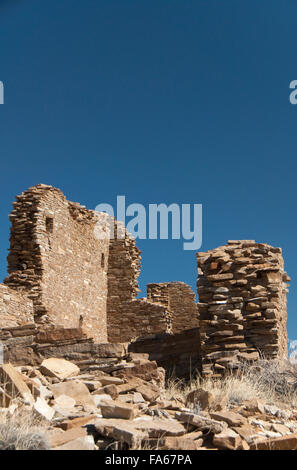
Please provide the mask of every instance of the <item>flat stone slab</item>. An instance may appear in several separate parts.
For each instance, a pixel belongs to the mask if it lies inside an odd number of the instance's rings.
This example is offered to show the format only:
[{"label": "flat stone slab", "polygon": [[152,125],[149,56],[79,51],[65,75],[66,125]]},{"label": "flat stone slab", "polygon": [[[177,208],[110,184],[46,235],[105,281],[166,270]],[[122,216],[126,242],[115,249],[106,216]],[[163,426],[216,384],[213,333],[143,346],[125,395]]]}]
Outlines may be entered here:
[{"label": "flat stone slab", "polygon": [[108,418],[123,419],[132,420],[136,415],[136,410],[134,405],[117,400],[105,400],[101,402],[100,407],[103,418]]},{"label": "flat stone slab", "polygon": [[65,395],[74,399],[77,405],[95,407],[95,402],[86,385],[81,382],[73,380],[73,381],[62,382],[58,384],[51,385],[50,387],[55,399],[63,395]]},{"label": "flat stone slab", "polygon": [[111,438],[117,441],[127,443],[131,447],[137,447],[141,442],[143,440],[149,438],[148,433],[142,432],[137,430],[133,424],[133,422],[128,420],[114,419],[103,419],[96,420],[94,423],[95,428],[100,435],[107,438]]},{"label": "flat stone slab", "polygon": [[218,421],[222,421],[226,422],[229,426],[240,426],[246,423],[247,421],[243,416],[238,413],[237,413],[230,411],[224,411],[220,412],[216,412],[210,413],[211,418],[212,418]]},{"label": "flat stone slab", "polygon": [[45,375],[56,378],[62,381],[69,377],[72,377],[80,373],[80,369],[74,364],[70,362],[63,359],[53,358],[46,359],[41,363],[40,371]]}]

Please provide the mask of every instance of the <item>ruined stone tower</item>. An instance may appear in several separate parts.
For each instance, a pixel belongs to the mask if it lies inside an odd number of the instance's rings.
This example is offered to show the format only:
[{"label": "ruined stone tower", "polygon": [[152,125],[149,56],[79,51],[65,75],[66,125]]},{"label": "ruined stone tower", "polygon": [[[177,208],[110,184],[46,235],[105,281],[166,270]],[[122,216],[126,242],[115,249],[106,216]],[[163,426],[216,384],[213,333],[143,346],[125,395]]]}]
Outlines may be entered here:
[{"label": "ruined stone tower", "polygon": [[290,279],[284,270],[284,264],[280,248],[275,248],[265,244],[252,241],[229,241],[228,245],[219,247],[204,253],[197,253],[198,271],[198,278],[197,287],[199,299],[199,313],[203,375],[221,374],[228,369],[236,368],[239,360],[255,360],[261,357],[270,359],[287,357],[287,333],[286,324],[287,316],[286,305],[287,283]]}]

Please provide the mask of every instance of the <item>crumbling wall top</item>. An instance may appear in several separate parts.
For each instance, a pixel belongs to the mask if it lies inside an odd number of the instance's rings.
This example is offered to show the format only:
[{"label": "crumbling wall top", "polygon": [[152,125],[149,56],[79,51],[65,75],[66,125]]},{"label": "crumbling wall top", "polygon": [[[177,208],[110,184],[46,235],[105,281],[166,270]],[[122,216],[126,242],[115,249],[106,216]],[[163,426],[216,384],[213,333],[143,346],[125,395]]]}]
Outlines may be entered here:
[{"label": "crumbling wall top", "polygon": [[267,358],[282,358],[287,356],[287,335],[286,324],[287,316],[286,305],[287,283],[290,279],[284,270],[284,263],[281,250],[264,243],[257,243],[252,240],[230,240],[228,244],[206,252],[197,254],[198,274],[197,288],[199,299],[198,306],[201,332],[203,371],[205,375],[223,373],[229,366],[234,368],[238,359],[256,360],[261,355]]}]

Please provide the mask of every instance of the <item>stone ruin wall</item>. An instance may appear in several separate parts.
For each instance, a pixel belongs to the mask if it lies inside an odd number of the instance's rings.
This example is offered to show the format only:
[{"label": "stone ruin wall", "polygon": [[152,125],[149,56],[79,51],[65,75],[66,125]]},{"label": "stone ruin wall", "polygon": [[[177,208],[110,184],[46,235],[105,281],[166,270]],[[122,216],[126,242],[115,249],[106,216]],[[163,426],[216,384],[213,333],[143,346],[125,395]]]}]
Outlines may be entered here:
[{"label": "stone ruin wall", "polygon": [[[139,338],[161,333],[175,334],[185,330],[198,327],[198,312],[194,293],[189,286],[181,282],[173,282],[161,284],[148,284],[147,289],[147,298],[137,299],[138,287],[138,277],[140,273],[141,257],[134,238],[130,237],[126,234],[125,239],[114,239],[110,245],[109,257],[108,280],[107,318],[108,328],[108,338],[109,342],[133,341]],[[117,222],[115,232],[117,233]]]},{"label": "stone ruin wall", "polygon": [[[14,296],[21,295],[20,303],[25,298],[33,313],[31,320],[42,327],[74,329],[81,328],[84,334],[98,342],[123,342],[151,334],[171,331],[171,315],[166,308],[136,297],[139,291],[137,281],[140,270],[140,254],[135,241],[121,224],[103,214],[99,214],[89,210],[79,204],[68,202],[60,190],[46,185],[36,185],[18,196],[10,217],[11,223],[10,252],[8,256],[8,277],[3,282],[14,292]],[[93,231],[98,221],[106,232],[110,223],[114,225],[115,239],[97,239]],[[4,314],[1,323],[5,328]]]},{"label": "stone ruin wall", "polygon": [[148,284],[147,289],[147,297],[148,301],[162,305],[171,313],[172,329],[172,334],[177,334],[189,329],[196,328],[199,326],[197,305],[195,298],[195,294],[189,286],[182,282],[169,282],[167,283],[158,283]]},{"label": "stone ruin wall", "polygon": [[[126,233],[125,238],[119,238],[111,241],[109,255],[108,282],[107,318],[108,328],[108,339],[110,342],[131,341],[139,337],[158,333],[171,331],[171,316],[167,309],[161,305],[154,304],[146,299],[137,299],[136,297],[139,291],[138,284],[138,278],[140,271],[141,258],[140,251],[136,245],[135,239]],[[115,233],[116,235],[118,228],[118,223],[116,222]]]},{"label": "stone ruin wall", "polygon": [[196,375],[197,371],[201,371],[201,356],[199,330],[198,328],[187,329],[177,334],[167,334],[165,333],[153,335],[152,337],[143,337],[129,344],[129,351],[139,353],[148,353],[150,361],[156,361],[159,366],[165,369],[167,378],[176,377],[188,380]]},{"label": "stone ruin wall", "polygon": [[170,283],[151,284],[147,285],[147,299],[137,299],[127,305],[124,316],[118,318],[121,329],[116,340],[129,341],[129,352],[148,353],[150,361],[156,361],[159,366],[165,368],[168,377],[173,374],[178,377],[187,379],[201,369],[200,338],[197,306],[194,293],[189,286],[181,282],[168,282]]},{"label": "stone ruin wall", "polygon": [[141,256],[135,241],[118,222],[113,222],[122,234],[120,238],[98,240],[94,235],[95,224],[99,221],[105,227],[106,215],[87,210],[78,204],[68,202],[61,191],[50,186],[38,185],[18,196],[11,214],[10,252],[8,258],[8,276],[0,287],[0,339],[4,343],[9,358],[16,363],[21,358],[29,363],[37,362],[43,355],[65,350],[90,350],[89,342],[106,343],[130,342],[130,350],[149,353],[150,357],[172,370],[174,363],[180,376],[187,376],[189,371],[194,374],[193,363],[198,371],[202,370],[204,376],[219,376],[227,370],[237,367],[240,359],[256,360],[262,355],[268,358],[281,358],[287,356],[286,307],[287,283],[290,279],[285,272],[281,249],[250,241],[231,241],[225,246],[197,255],[198,269],[198,311],[194,293],[189,286],[181,282],[149,284],[147,288],[147,298],[137,299]]},{"label": "stone ruin wall", "polygon": [[291,280],[285,272],[281,249],[253,241],[229,241],[227,245],[206,252],[197,254],[198,272],[197,291],[198,289],[202,364],[203,376],[220,375],[229,369],[236,368],[240,359],[249,360],[255,360],[261,357],[271,359],[287,357],[286,303],[287,283]]},{"label": "stone ruin wall", "polygon": [[100,216],[75,203],[69,203],[60,191],[49,186],[38,185],[18,196],[10,217],[12,224],[10,242],[10,253],[8,257],[8,269],[9,275],[4,282],[14,290],[28,292],[28,298],[33,300],[35,322],[75,329],[80,327],[97,341],[107,342],[106,308],[107,294],[107,270],[109,246],[109,240],[97,240],[94,235],[94,227]]},{"label": "stone ruin wall", "polygon": [[3,284],[0,284],[0,321],[1,319],[0,328],[4,325],[9,328],[19,327],[24,324],[34,323],[33,306],[32,300],[28,299],[26,293],[16,291]]}]

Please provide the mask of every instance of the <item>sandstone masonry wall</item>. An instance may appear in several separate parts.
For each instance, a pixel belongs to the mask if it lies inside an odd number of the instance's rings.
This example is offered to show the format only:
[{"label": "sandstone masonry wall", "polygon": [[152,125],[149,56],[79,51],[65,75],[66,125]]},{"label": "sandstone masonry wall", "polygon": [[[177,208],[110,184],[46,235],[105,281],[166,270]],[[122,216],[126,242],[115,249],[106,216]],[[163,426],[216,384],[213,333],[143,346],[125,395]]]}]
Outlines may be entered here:
[{"label": "sandstone masonry wall", "polygon": [[130,236],[116,221],[114,233],[120,233],[122,238],[116,238],[110,241],[108,272],[108,292],[107,307],[108,341],[116,343],[120,341],[130,341],[136,338],[159,332],[171,332],[171,316],[167,309],[160,305],[156,305],[144,299],[135,299],[139,291],[138,284],[138,278],[140,271],[140,251],[136,245],[135,239]]},{"label": "sandstone masonry wall", "polygon": [[143,337],[129,344],[129,351],[140,353],[148,353],[150,360],[157,362],[158,366],[163,367],[166,371],[167,377],[174,376],[179,378],[188,379],[196,375],[201,372],[201,360],[200,341],[199,328],[185,330],[177,334],[157,334],[150,337]]},{"label": "sandstone masonry wall", "polygon": [[[37,185],[22,193],[14,204],[14,208],[10,216],[11,221],[10,252],[8,258],[8,276],[4,282],[13,291],[24,297],[33,308],[33,322],[52,328],[81,328],[86,335],[104,343],[108,340],[112,342],[127,341],[144,335],[171,331],[171,316],[166,308],[136,297],[139,290],[137,280],[140,269],[140,253],[134,240],[120,223],[109,217],[89,210],[77,203],[68,202],[60,190],[46,185]],[[99,225],[106,233],[113,224],[114,237],[98,239],[94,234]],[[7,326],[2,315],[1,326]]]},{"label": "sandstone masonry wall", "polygon": [[188,329],[196,328],[199,326],[197,305],[195,299],[195,294],[188,285],[182,282],[168,282],[170,283],[149,284],[147,287],[147,295],[148,301],[162,305],[171,313],[172,321],[172,333],[176,334]]},{"label": "sandstone masonry wall", "polygon": [[[79,204],[68,202],[60,190],[47,185],[37,185],[18,196],[11,214],[10,252],[8,256],[8,276],[0,287],[0,340],[4,345],[6,357],[14,363],[39,363],[40,359],[49,355],[80,357],[87,364],[91,364],[98,348],[89,344],[132,342],[130,350],[149,353],[151,358],[169,370],[175,369],[178,376],[187,376],[201,370],[204,376],[218,376],[238,366],[241,359],[254,361],[263,356],[273,359],[287,357],[286,305],[287,283],[290,279],[285,272],[281,249],[252,241],[229,241],[227,245],[197,255],[198,271],[197,287],[199,299],[198,311],[194,291],[181,281],[147,285],[147,299],[137,299],[141,256],[134,239],[120,223],[104,214],[88,210]],[[112,226],[116,237],[110,239],[107,233]],[[98,238],[98,231],[105,236]]]},{"label": "sandstone masonry wall", "polygon": [[287,283],[290,279],[285,272],[281,249],[253,241],[229,241],[228,245],[217,248],[204,253],[197,253],[198,273],[197,290],[198,288],[202,363],[204,376],[219,375],[228,369],[237,368],[239,359],[255,360],[262,356],[272,359],[287,357],[286,304]]},{"label": "sandstone masonry wall", "polygon": [[25,293],[16,291],[3,284],[0,284],[0,328],[4,326],[13,328],[25,324],[34,322],[33,309],[33,305],[32,300],[28,299]]},{"label": "sandstone masonry wall", "polygon": [[13,289],[28,292],[28,298],[33,300],[35,321],[72,328],[82,327],[85,332],[99,341],[107,341],[106,307],[107,295],[107,272],[109,245],[109,240],[97,240],[94,235],[94,227],[100,215],[86,209],[78,204],[69,203],[60,191],[50,186],[38,185],[18,196],[10,217],[12,223],[10,241],[10,253],[8,257],[8,269],[9,275],[4,282]]}]

